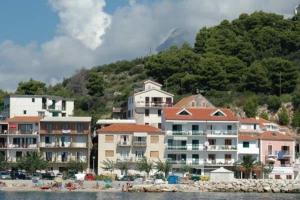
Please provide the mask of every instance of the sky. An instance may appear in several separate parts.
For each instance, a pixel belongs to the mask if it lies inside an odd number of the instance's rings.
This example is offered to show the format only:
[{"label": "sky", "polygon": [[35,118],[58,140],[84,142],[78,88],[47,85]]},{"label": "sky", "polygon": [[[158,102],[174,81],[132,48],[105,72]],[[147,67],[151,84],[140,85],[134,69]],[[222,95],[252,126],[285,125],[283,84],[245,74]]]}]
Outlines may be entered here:
[{"label": "sky", "polygon": [[[51,84],[55,84],[72,75],[82,68],[89,68],[124,59],[131,59],[149,54],[149,49],[155,49],[174,27],[183,29],[194,35],[204,26],[213,26],[225,19],[231,20],[237,17],[242,13],[250,13],[261,10],[281,14],[287,17],[292,15],[296,5],[300,4],[300,0],[25,0],[0,0],[0,88],[9,91],[14,91],[20,81],[26,81],[31,78]],[[193,43],[192,39],[187,42]]]}]

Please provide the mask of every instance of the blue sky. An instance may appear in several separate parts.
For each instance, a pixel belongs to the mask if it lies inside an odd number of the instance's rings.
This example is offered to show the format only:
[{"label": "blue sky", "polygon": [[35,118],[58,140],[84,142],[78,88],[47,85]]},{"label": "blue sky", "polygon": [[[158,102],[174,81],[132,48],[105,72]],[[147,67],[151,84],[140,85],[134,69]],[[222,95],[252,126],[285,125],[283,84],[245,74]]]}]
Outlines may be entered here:
[{"label": "blue sky", "polygon": [[[56,31],[56,27],[59,22],[59,19],[57,15],[53,10],[49,4],[47,0],[0,0],[0,22],[1,26],[0,37],[0,42],[7,40],[11,40],[20,44],[25,44],[34,41],[40,43],[50,40],[54,36]],[[123,7],[128,5],[128,0],[110,0],[106,1],[106,5],[104,9],[106,12],[112,14],[115,10]]]},{"label": "blue sky", "polygon": [[236,18],[242,13],[249,13],[262,10],[268,12],[272,12],[286,16],[291,16],[296,5],[300,3],[299,0],[105,0],[0,0],[0,89],[14,91],[20,81],[26,81],[32,78],[50,84],[55,84],[75,74],[77,70],[114,62],[118,60],[128,60],[148,55],[151,48],[155,54],[155,50],[174,29],[183,31],[192,37],[184,39],[192,45],[196,34],[203,26],[213,26],[225,19],[231,20]]}]

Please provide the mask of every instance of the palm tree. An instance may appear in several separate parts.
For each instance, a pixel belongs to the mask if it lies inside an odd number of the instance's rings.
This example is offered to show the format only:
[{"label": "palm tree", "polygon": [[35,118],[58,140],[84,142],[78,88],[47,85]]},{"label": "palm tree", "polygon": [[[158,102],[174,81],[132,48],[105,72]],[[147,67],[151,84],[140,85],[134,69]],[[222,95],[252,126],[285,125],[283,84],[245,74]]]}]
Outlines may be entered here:
[{"label": "palm tree", "polygon": [[27,155],[27,156],[23,158],[17,163],[17,167],[21,169],[24,169],[30,173],[36,172],[36,170],[42,170],[47,168],[48,166],[48,162],[45,160],[44,159],[42,155],[37,152],[33,152]]},{"label": "palm tree", "polygon": [[103,164],[102,169],[104,169],[106,171],[110,171],[111,173],[112,175],[112,173],[116,167],[116,163],[114,161],[107,159],[103,161],[102,164]]},{"label": "palm tree", "polygon": [[258,163],[255,158],[254,159],[251,155],[247,155],[243,157],[243,162],[242,160],[241,166],[244,170],[247,178],[252,177],[252,172],[255,167],[258,166]]},{"label": "palm tree", "polygon": [[172,168],[172,164],[167,160],[164,162],[159,159],[155,164],[156,164],[156,168],[158,172],[160,172],[164,173],[164,177],[167,178],[168,175]]},{"label": "palm tree", "polygon": [[149,176],[149,175],[154,166],[153,163],[153,162],[147,160],[147,158],[143,157],[142,159],[137,162],[137,169],[142,172],[145,171],[147,175],[148,178]]},{"label": "palm tree", "polygon": [[128,175],[129,163],[126,161],[120,161],[122,162],[117,162],[116,164],[116,168],[117,168],[123,172],[124,171],[126,177]]}]

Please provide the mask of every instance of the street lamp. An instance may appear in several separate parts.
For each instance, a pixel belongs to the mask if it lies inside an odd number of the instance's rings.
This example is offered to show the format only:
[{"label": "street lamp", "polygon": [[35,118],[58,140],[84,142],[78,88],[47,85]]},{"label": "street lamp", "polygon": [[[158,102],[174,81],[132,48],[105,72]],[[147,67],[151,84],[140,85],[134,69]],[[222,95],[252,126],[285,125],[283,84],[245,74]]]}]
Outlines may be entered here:
[{"label": "street lamp", "polygon": [[95,156],[92,157],[93,161],[93,172],[95,173],[96,172],[95,169]]}]

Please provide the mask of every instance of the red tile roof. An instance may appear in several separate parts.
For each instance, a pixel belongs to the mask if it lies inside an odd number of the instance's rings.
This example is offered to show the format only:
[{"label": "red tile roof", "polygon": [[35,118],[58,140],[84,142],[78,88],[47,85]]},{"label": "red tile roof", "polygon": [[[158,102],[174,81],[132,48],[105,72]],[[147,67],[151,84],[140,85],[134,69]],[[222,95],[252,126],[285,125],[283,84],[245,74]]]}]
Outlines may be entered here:
[{"label": "red tile roof", "polygon": [[15,116],[15,117],[7,119],[8,122],[39,122],[42,118],[43,117],[35,116]]},{"label": "red tile roof", "polygon": [[183,98],[174,105],[174,107],[184,107],[185,106],[195,99],[195,95],[190,95],[192,96],[188,96]]},{"label": "red tile roof", "polygon": [[114,124],[107,126],[100,129],[100,133],[115,132],[124,132],[128,133],[139,132],[156,133],[161,133],[161,130],[155,127],[147,125],[129,124]]},{"label": "red tile roof", "polygon": [[[183,110],[183,108],[177,108],[173,107],[171,108],[166,108],[163,110],[164,116],[166,120],[188,120],[207,121],[238,121],[237,117],[235,115],[230,109],[224,108],[220,109],[216,108],[187,108],[185,109],[186,111],[191,113],[191,115],[182,115],[176,114]],[[226,114],[224,115],[226,116],[214,116],[213,113],[219,110]]]},{"label": "red tile roof", "polygon": [[269,131],[267,131],[262,133],[261,133],[259,137],[262,140],[276,140],[289,141],[293,141],[294,139],[293,137],[289,135],[285,135],[281,133]]},{"label": "red tile roof", "polygon": [[239,134],[238,139],[241,140],[258,140],[259,137],[255,135],[243,134]]}]

